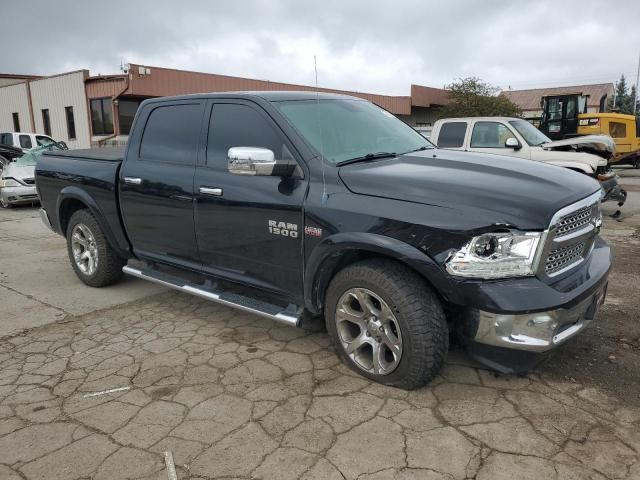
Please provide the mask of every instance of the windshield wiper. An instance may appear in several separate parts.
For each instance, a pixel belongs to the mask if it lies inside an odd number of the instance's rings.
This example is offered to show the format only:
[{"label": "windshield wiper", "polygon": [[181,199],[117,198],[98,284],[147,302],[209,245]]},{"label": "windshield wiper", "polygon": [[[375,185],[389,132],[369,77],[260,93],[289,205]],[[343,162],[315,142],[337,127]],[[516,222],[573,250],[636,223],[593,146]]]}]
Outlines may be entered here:
[{"label": "windshield wiper", "polygon": [[372,160],[378,159],[395,157],[397,153],[393,152],[377,152],[375,153],[369,153],[365,155],[341,161],[336,163],[336,166],[342,166],[354,163]]},{"label": "windshield wiper", "polygon": [[435,148],[434,146],[423,146],[418,148],[417,148],[404,153],[403,155],[406,154],[420,151],[429,150]]}]

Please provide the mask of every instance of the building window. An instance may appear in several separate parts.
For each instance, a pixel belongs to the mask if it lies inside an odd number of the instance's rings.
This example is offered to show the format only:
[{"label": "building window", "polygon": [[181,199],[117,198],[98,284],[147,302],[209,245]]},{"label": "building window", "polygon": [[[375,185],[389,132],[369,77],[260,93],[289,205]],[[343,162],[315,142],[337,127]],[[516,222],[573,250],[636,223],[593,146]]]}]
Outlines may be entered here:
[{"label": "building window", "polygon": [[44,132],[46,135],[51,136],[51,129],[49,111],[48,109],[42,109],[42,116]]},{"label": "building window", "polygon": [[75,140],[76,138],[75,119],[74,121],[73,107],[68,105],[65,109],[65,114],[67,126],[68,136],[68,140]]},{"label": "building window", "polygon": [[13,112],[15,113],[12,113],[13,122],[14,132],[20,132],[20,128],[19,115],[17,112]]},{"label": "building window", "polygon": [[128,135],[130,131],[136,112],[140,104],[140,101],[132,100],[119,100],[118,108],[119,128],[119,135]]},{"label": "building window", "polygon": [[100,99],[93,99],[90,101],[90,105],[92,121],[92,127],[93,135],[112,135],[114,132],[112,105],[111,98],[102,98]]}]

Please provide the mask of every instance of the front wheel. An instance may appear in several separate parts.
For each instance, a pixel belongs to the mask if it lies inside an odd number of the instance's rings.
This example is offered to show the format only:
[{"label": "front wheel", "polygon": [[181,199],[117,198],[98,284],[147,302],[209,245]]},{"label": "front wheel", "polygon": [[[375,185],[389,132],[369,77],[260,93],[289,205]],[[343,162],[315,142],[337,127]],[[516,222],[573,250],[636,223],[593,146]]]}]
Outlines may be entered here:
[{"label": "front wheel", "polygon": [[67,227],[67,240],[68,254],[73,268],[78,277],[86,284],[93,287],[103,287],[116,283],[123,275],[122,269],[126,262],[109,244],[100,226],[92,214],[87,210],[78,210],[72,215]]},{"label": "front wheel", "polygon": [[0,206],[3,208],[8,209],[12,207],[12,204],[6,201],[0,196]]},{"label": "front wheel", "polygon": [[448,348],[448,332],[445,316],[439,300],[424,279],[408,268],[395,262],[386,260],[367,260],[350,266],[336,274],[327,291],[325,307],[325,319],[328,331],[343,362],[362,375],[380,383],[406,389],[415,389],[430,382],[442,367]]}]

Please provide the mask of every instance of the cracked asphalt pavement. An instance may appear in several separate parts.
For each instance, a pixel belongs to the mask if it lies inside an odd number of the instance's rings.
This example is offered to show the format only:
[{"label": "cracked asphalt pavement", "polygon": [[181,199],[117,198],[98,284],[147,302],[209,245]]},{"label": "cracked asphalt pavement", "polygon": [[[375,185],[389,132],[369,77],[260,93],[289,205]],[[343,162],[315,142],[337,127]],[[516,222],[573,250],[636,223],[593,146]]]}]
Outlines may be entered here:
[{"label": "cracked asphalt pavement", "polygon": [[[0,375],[0,479],[168,479],[163,452],[172,452],[178,478],[351,479],[558,479],[640,479],[640,406],[596,383],[566,378],[543,366],[525,377],[499,376],[472,363],[460,350],[453,350],[441,375],[428,387],[409,392],[382,386],[354,374],[339,362],[324,331],[313,323],[307,329],[295,329],[130,278],[113,289],[93,290],[76,280],[68,263],[63,240],[40,227],[35,208],[0,211]],[[607,227],[621,228],[608,220]]]}]

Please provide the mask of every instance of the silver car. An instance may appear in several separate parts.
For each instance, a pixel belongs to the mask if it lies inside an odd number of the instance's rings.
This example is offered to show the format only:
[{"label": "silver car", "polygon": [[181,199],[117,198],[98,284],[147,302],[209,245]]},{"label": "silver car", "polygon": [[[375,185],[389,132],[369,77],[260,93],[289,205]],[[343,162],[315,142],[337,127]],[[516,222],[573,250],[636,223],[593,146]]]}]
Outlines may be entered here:
[{"label": "silver car", "polygon": [[5,208],[9,208],[13,205],[22,204],[32,204],[40,201],[39,200],[36,189],[35,178],[35,167],[38,159],[44,151],[53,149],[57,150],[66,149],[66,145],[56,144],[38,147],[12,161],[8,161],[0,162],[0,205]]},{"label": "silver car", "polygon": [[34,203],[38,201],[34,176],[36,160],[27,155],[25,155],[8,164],[3,166],[0,182],[0,205],[5,208],[18,204],[30,203]]}]

